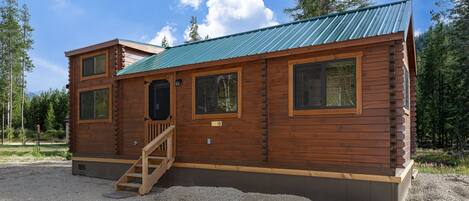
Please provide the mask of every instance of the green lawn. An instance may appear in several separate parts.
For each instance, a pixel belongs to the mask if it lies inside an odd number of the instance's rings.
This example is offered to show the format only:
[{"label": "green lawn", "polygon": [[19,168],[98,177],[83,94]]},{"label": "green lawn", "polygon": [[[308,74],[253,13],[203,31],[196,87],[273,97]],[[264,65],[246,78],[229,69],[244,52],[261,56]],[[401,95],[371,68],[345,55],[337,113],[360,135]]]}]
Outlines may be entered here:
[{"label": "green lawn", "polygon": [[23,145],[15,143],[16,144],[8,144],[0,145],[0,162],[15,161],[43,160],[44,159],[54,159],[61,160],[70,158],[70,154],[68,154],[68,145],[64,143],[41,143],[39,150],[37,149],[35,144],[31,144]]},{"label": "green lawn", "polygon": [[469,156],[466,155],[462,158],[457,158],[452,156],[447,152],[442,150],[424,149],[417,149],[417,152],[414,158],[418,171],[424,173],[449,174],[456,174],[469,175]]}]

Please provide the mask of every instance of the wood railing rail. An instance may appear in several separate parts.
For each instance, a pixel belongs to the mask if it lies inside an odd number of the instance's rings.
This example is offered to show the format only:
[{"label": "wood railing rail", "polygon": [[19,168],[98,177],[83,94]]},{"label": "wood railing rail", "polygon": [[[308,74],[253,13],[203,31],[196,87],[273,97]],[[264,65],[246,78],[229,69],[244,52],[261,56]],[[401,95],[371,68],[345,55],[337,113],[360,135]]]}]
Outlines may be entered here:
[{"label": "wood railing rail", "polygon": [[[145,144],[147,144],[152,141],[157,137],[164,131],[169,127],[172,125],[174,125],[173,119],[169,118],[166,120],[149,120],[145,121],[146,132],[145,137]],[[158,149],[163,151],[166,150],[166,144],[162,144]]]},{"label": "wood railing rail", "polygon": [[[142,163],[142,184],[139,189],[139,193],[142,195],[148,193],[161,176],[165,173],[165,171],[171,167],[174,162],[175,158],[175,125],[171,125],[168,127],[155,138],[146,145],[142,150],[142,155],[141,159]],[[149,159],[151,154],[160,147],[164,143],[166,143],[166,157],[157,157],[162,160],[158,168],[154,170],[150,175],[149,172]]]}]

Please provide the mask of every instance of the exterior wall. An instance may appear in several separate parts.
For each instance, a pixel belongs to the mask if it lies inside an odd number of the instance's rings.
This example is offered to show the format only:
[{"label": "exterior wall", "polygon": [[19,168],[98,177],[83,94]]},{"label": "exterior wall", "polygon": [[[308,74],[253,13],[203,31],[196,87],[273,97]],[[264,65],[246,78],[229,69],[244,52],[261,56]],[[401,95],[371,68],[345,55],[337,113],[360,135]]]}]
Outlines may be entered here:
[{"label": "exterior wall", "polygon": [[[205,119],[193,120],[191,116],[192,112],[191,94],[192,90],[191,74],[202,70],[178,72],[177,79],[181,79],[183,84],[177,88],[177,161],[182,162],[222,164],[236,164],[281,167],[348,172],[371,173],[393,175],[394,172],[390,166],[390,107],[388,70],[389,66],[389,43],[317,53],[278,58],[267,60],[268,84],[268,148],[263,147],[263,107],[262,83],[263,65],[262,61],[223,66],[218,68],[243,67],[243,81],[242,97],[243,105],[241,118],[221,119]],[[336,115],[288,116],[288,60],[297,59],[357,51],[363,51],[362,79],[363,87],[363,111],[361,115]],[[216,120],[223,121],[223,127],[211,127],[211,121]],[[207,145],[207,138],[212,139],[212,144]],[[265,163],[263,153],[269,153]],[[202,71],[210,71],[215,69],[211,69]]]},{"label": "exterior wall", "polygon": [[[182,81],[181,86],[176,87],[177,157],[178,162],[290,168],[387,175],[394,175],[395,168],[401,168],[410,160],[410,118],[403,116],[402,101],[402,67],[406,56],[401,42],[390,42],[364,46],[262,60],[194,70],[177,72],[176,78]],[[79,81],[79,55],[70,58],[71,64],[71,83],[72,121],[73,150],[76,155],[92,155],[134,158],[138,157],[144,144],[144,77],[115,81],[109,78]],[[288,116],[288,61],[351,52],[362,52],[362,114],[338,114],[299,116]],[[202,119],[192,119],[192,73],[242,67],[242,111],[241,118]],[[78,124],[76,120],[77,114],[77,89],[102,84],[113,84],[113,122]],[[109,72],[122,68],[127,58],[121,54],[130,52],[120,47],[110,47]],[[222,127],[212,127],[210,122],[215,120],[224,122]],[[395,73],[396,85],[390,84],[395,81],[390,78],[391,62]],[[393,141],[392,129],[397,130]],[[401,116],[390,115],[393,110]],[[212,141],[211,145],[206,144],[209,137]]]},{"label": "exterior wall", "polygon": [[115,60],[117,59],[117,55],[115,53],[116,46],[103,49],[96,50],[96,52],[104,50],[108,52],[107,64],[108,64],[107,68],[108,76],[103,78],[90,79],[86,80],[80,80],[80,65],[81,59],[79,58],[85,54],[75,55],[69,58],[70,62],[70,115],[71,121],[70,125],[71,137],[72,135],[71,142],[72,152],[81,154],[90,155],[98,154],[103,155],[111,155],[115,153],[114,145],[113,141],[114,137],[112,122],[78,123],[78,90],[90,87],[102,86],[105,87],[113,84],[112,78],[111,78],[114,73]]},{"label": "exterior wall", "polygon": [[[216,68],[200,71],[186,71],[177,73],[177,79],[182,79],[182,86],[176,87],[177,111],[177,149],[176,160],[183,162],[218,163],[219,164],[244,164],[259,165],[263,158],[262,153],[262,132],[260,123],[261,119],[261,95],[258,93],[261,89],[261,69],[259,63],[244,63],[228,66],[224,68],[237,67],[242,67],[242,111],[241,118],[209,119],[192,120],[192,73],[199,72],[216,70]],[[211,121],[218,120],[223,121],[223,126],[219,127],[211,127]],[[212,144],[207,145],[207,138],[212,139]]]},{"label": "exterior wall", "polygon": [[125,156],[130,156],[134,158],[141,154],[142,149],[144,145],[144,107],[144,81],[142,77],[130,79],[123,80],[119,81],[122,86],[122,93],[120,112],[121,110],[120,129],[120,135],[122,136],[121,145],[122,150],[121,154]]},{"label": "exterior wall", "polygon": [[[103,156],[114,156],[128,150],[123,150],[122,145],[134,142],[135,138],[126,136],[131,136],[133,132],[130,132],[124,136],[119,127],[119,122],[122,122],[121,118],[135,117],[131,113],[126,111],[129,107],[133,102],[121,102],[121,100],[128,101],[130,97],[137,96],[144,91],[136,91],[128,87],[133,85],[126,85],[120,86],[119,82],[113,80],[116,71],[134,62],[139,58],[150,55],[151,54],[125,47],[121,45],[115,45],[109,47],[69,57],[70,112],[70,128],[71,136],[70,143],[71,151],[76,155]],[[100,87],[111,86],[110,92],[112,97],[111,110],[111,122],[102,122],[78,123],[78,96],[79,90],[91,87]],[[107,76],[93,79],[80,80],[80,57],[84,55],[101,51],[107,51],[108,56],[107,61]],[[131,131],[132,126],[127,126],[132,124],[137,127],[136,123],[130,122],[122,131]],[[123,116],[118,112],[122,108],[129,116]],[[132,84],[132,80],[125,81]],[[131,153],[136,151],[132,149]],[[133,92],[136,94],[128,94]]]},{"label": "exterior wall", "polygon": [[[269,64],[269,104],[270,108],[269,151],[269,158],[272,163],[280,163],[298,164],[303,168],[335,171],[366,172],[384,174],[393,174],[390,168],[390,154],[389,149],[390,145],[389,124],[389,93],[387,75],[389,59],[387,43],[378,45],[319,53],[272,60]],[[289,117],[287,103],[287,63],[289,59],[298,59],[340,53],[354,52],[363,50],[362,67],[362,114],[358,115],[353,114],[300,116]]]}]

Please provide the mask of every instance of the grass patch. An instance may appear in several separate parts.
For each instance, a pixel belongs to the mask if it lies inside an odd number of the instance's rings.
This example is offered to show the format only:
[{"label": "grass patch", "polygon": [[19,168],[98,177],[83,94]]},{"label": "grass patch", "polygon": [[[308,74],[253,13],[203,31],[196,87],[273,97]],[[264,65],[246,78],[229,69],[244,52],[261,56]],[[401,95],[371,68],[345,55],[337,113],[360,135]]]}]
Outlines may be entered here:
[{"label": "grass patch", "polygon": [[34,144],[21,145],[15,144],[8,144],[0,145],[0,162],[13,161],[41,160],[46,159],[70,160],[71,155],[68,151],[68,145],[64,143],[41,143],[39,148]]},{"label": "grass patch", "polygon": [[462,158],[458,158],[451,155],[447,152],[443,150],[421,149],[417,149],[417,152],[414,158],[418,171],[424,173],[447,174],[456,174],[469,175],[469,156],[466,155]]}]

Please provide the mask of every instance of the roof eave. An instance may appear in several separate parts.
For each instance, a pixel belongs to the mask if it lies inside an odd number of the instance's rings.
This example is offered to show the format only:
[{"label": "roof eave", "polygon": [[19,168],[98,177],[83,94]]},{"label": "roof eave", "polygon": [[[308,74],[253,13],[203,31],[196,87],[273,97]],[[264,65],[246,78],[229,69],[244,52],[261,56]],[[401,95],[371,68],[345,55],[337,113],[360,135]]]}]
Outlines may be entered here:
[{"label": "roof eave", "polygon": [[66,57],[70,57],[76,55],[100,49],[109,47],[120,44],[125,46],[145,52],[153,54],[156,54],[164,50],[164,48],[148,44],[139,43],[126,40],[122,40],[117,38],[115,39],[96,44],[91,45],[84,47],[64,52]]}]

